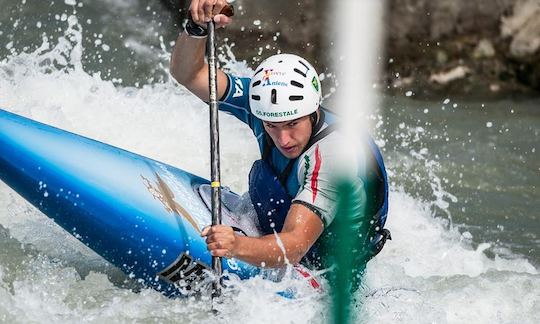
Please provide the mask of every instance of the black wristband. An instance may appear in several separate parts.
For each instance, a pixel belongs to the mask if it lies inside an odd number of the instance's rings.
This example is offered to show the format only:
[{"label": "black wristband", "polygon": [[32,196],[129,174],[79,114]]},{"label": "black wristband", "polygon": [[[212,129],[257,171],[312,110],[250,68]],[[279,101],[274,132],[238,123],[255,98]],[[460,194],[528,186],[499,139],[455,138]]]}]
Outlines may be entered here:
[{"label": "black wristband", "polygon": [[186,24],[185,27],[185,31],[190,37],[199,38],[203,38],[207,36],[208,35],[208,31],[206,29],[199,25],[194,22],[191,16],[192,15],[188,15],[188,19]]}]

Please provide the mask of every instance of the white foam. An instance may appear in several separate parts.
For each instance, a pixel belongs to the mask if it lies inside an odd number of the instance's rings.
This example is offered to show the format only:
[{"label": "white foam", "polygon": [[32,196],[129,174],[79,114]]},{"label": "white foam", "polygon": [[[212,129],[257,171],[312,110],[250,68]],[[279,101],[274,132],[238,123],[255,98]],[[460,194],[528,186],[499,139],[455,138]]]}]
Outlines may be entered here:
[{"label": "white foam", "polygon": [[[275,293],[291,282],[275,283],[256,278],[235,283],[235,287],[224,291],[228,299],[221,306],[222,312],[216,316],[209,314],[209,301],[170,300],[148,288],[136,293],[122,286],[124,277],[106,266],[85,247],[23,201],[4,185],[0,185],[0,224],[7,228],[18,242],[31,244],[37,252],[21,250],[7,252],[28,255],[10,262],[0,256],[0,321],[16,323],[35,322],[134,322],[138,321],[187,322],[243,321],[272,323],[283,320],[298,323],[322,323],[328,320],[329,303],[325,297],[301,290],[300,298],[292,300],[277,297]],[[391,193],[391,203],[388,224],[393,237],[379,256],[368,264],[366,281],[358,296],[367,298],[356,306],[357,319],[369,322],[422,322],[477,323],[512,322],[539,323],[540,281],[538,271],[527,260],[517,257],[511,260],[500,257],[491,260],[482,252],[486,245],[473,249],[468,235],[463,236],[444,219],[433,218],[433,205],[444,210],[453,197],[444,191],[434,172],[429,171],[420,181],[429,181],[435,194],[434,202],[424,202],[394,186]],[[203,103],[172,82],[148,85],[141,88],[124,87],[85,72],[80,63],[80,26],[69,16],[65,24],[73,24],[67,30],[66,40],[54,44],[46,38],[41,49],[33,53],[15,55],[0,62],[0,106],[10,111],[145,155],[207,177],[209,170],[207,111]],[[223,182],[241,193],[247,188],[246,178],[251,162],[258,157],[257,147],[249,129],[231,117],[221,114]],[[425,150],[415,157],[425,162],[425,168],[434,168]],[[228,62],[229,66],[247,75],[249,71],[243,63]],[[56,68],[47,63],[56,60]]]}]

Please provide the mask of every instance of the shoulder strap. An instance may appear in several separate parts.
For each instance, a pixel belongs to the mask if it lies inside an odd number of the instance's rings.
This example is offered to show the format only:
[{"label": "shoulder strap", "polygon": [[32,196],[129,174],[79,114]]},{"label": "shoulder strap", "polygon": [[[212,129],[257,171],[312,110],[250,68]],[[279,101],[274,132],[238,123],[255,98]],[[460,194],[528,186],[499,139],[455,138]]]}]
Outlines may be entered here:
[{"label": "shoulder strap", "polygon": [[263,150],[262,154],[261,159],[268,162],[270,165],[270,156],[272,148],[273,147],[275,146],[270,137],[266,132],[267,131],[264,131],[264,135],[265,137],[263,146]]}]

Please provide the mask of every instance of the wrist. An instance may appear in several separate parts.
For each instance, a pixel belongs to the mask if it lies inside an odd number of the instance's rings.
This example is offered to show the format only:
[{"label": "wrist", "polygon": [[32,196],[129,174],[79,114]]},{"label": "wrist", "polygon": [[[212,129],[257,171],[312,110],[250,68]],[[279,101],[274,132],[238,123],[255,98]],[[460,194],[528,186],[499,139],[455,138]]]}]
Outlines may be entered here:
[{"label": "wrist", "polygon": [[195,38],[206,38],[208,34],[208,31],[203,27],[195,23],[192,18],[191,15],[188,15],[188,19],[186,24],[184,28],[185,33],[189,36]]},{"label": "wrist", "polygon": [[245,243],[246,239],[249,240],[249,237],[245,236],[236,235],[235,240],[233,244],[233,246],[230,252],[231,252],[232,257],[243,260],[246,258]]}]

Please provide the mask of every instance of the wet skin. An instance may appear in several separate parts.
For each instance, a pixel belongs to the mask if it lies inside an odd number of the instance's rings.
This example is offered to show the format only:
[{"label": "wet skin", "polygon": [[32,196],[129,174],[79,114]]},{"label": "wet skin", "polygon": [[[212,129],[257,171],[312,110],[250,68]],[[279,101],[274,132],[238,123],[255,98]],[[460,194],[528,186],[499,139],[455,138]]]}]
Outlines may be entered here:
[{"label": "wet skin", "polygon": [[266,131],[280,152],[289,159],[297,158],[301,154],[308,143],[312,132],[312,123],[309,116],[305,116],[294,120],[282,122],[263,122]]}]

